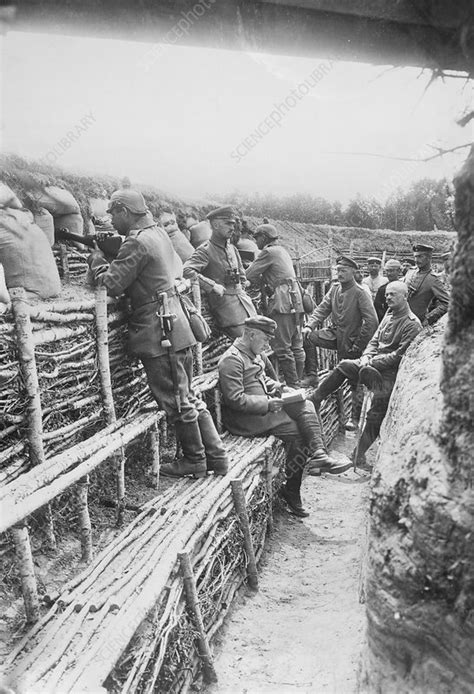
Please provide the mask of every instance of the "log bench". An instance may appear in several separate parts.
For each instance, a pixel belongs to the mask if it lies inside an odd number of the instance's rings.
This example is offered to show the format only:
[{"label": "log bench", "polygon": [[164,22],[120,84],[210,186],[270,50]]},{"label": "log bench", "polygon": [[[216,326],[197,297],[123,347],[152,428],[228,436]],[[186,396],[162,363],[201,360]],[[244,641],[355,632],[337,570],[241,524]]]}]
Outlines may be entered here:
[{"label": "log bench", "polygon": [[[230,472],[224,478],[211,475],[199,480],[180,480],[164,493],[144,504],[141,512],[92,562],[84,571],[65,585],[50,608],[17,644],[7,660],[7,674],[15,689],[34,691],[99,691],[118,662],[121,681],[126,679],[128,684],[122,691],[140,691],[145,682],[150,692],[167,662],[168,647],[172,645],[172,630],[183,618],[183,582],[179,575],[178,555],[185,553],[189,556],[202,606],[205,639],[212,637],[230,606],[234,593],[245,579],[252,548],[244,547],[239,519],[234,509],[233,483],[239,479],[248,506],[258,521],[250,524],[253,548],[257,556],[261,553],[272,510],[272,467],[281,465],[284,459],[283,443],[273,437],[246,439],[225,434],[224,439],[231,459]],[[186,678],[200,666],[194,647],[188,656],[193,667],[181,665]],[[233,546],[227,543],[234,532]]]}]

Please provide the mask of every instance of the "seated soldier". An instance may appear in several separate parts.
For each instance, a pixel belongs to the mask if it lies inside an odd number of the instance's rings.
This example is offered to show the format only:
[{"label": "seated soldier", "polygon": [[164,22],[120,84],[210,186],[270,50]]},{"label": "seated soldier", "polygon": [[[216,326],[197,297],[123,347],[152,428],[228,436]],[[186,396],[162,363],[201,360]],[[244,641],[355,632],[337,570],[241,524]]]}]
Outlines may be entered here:
[{"label": "seated soldier", "polygon": [[[301,517],[309,515],[302,506],[300,491],[303,470],[306,465],[308,474],[319,475],[321,471],[336,474],[347,470],[351,463],[341,465],[328,456],[324,448],[320,425],[313,405],[306,400],[286,405],[280,396],[282,387],[280,383],[269,378],[265,372],[265,363],[262,354],[268,348],[270,338],[274,336],[277,324],[271,319],[260,315],[245,319],[243,336],[237,338],[221,358],[218,365],[220,385],[223,396],[223,417],[227,428],[232,434],[250,437],[272,434],[288,443],[286,466],[286,485],[280,489],[280,494],[294,514]],[[285,392],[291,392],[290,388],[284,388]]]},{"label": "seated soldier", "polygon": [[357,454],[356,466],[366,467],[365,453],[378,436],[382,422],[385,416],[401,359],[407,348],[422,328],[420,321],[411,311],[407,301],[408,287],[403,281],[396,281],[388,284],[385,295],[388,310],[361,357],[357,359],[343,359],[313,393],[311,399],[317,409],[321,402],[342,385],[346,379],[354,388],[359,382],[375,391],[365,426],[358,445],[353,451],[352,458]]}]

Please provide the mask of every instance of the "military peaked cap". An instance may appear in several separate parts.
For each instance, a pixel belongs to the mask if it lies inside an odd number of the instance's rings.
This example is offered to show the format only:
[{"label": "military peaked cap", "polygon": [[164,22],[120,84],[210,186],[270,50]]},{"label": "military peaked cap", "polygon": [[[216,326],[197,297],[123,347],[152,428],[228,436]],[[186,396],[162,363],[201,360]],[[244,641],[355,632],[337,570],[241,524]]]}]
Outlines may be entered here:
[{"label": "military peaked cap", "polygon": [[397,268],[401,268],[401,262],[395,259],[389,259],[385,264],[385,268],[391,268],[389,267]]},{"label": "military peaked cap", "polygon": [[112,193],[108,207],[107,212],[111,212],[114,207],[121,205],[127,208],[131,212],[135,214],[145,214],[148,210],[145,200],[142,194],[137,191],[128,188],[118,190]]},{"label": "military peaked cap", "polygon": [[413,252],[419,252],[432,253],[434,250],[433,246],[429,245],[421,244],[417,244],[412,247]]},{"label": "military peaked cap", "polygon": [[376,257],[369,257],[367,261],[369,263],[374,263],[374,262],[379,264],[380,266],[382,263],[382,262],[380,258]]},{"label": "military peaked cap", "polygon": [[258,329],[270,336],[274,336],[277,326],[275,321],[267,317],[261,315],[257,315],[247,318],[244,322],[245,327],[253,329]]},{"label": "military peaked cap", "polygon": [[206,215],[206,219],[210,221],[214,219],[229,219],[236,220],[236,215],[234,209],[230,206],[225,206],[218,208],[211,211]]},{"label": "military peaked cap", "polygon": [[336,260],[336,264],[345,266],[350,267],[355,269],[359,269],[358,263],[352,258],[351,257],[340,255]]},{"label": "military peaked cap", "polygon": [[278,234],[277,229],[272,225],[267,223],[265,224],[259,225],[256,229],[254,233],[255,236],[261,234],[265,235],[268,239],[278,239]]}]

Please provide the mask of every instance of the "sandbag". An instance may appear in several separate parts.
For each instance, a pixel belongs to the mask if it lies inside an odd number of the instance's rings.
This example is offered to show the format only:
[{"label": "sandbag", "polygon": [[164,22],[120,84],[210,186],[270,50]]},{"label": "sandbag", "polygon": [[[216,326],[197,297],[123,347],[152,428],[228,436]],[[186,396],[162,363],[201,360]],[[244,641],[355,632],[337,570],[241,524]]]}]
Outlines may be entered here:
[{"label": "sandbag", "polygon": [[43,231],[35,224],[29,221],[29,216],[24,211],[10,208],[0,210],[0,261],[4,269],[7,288],[20,287],[44,300],[58,295],[61,288],[58,271],[51,248]]},{"label": "sandbag", "polygon": [[84,235],[84,224],[83,219],[81,214],[77,213],[67,214],[54,217],[54,227],[56,231],[62,228],[67,229],[71,233],[79,235]]},{"label": "sandbag", "polygon": [[34,223],[42,230],[49,242],[52,247],[55,241],[54,232],[54,221],[53,217],[45,208],[41,208],[40,211],[34,214]]},{"label": "sandbag", "polygon": [[212,230],[209,221],[205,220],[194,225],[189,229],[190,235],[190,241],[194,248],[196,248],[204,242],[210,239],[212,234]]},{"label": "sandbag", "polygon": [[4,183],[0,181],[0,207],[4,208],[9,207],[16,209],[21,209],[22,205],[19,199],[9,186]]},{"label": "sandbag", "polygon": [[46,208],[54,217],[81,212],[79,206],[73,195],[67,190],[54,186],[47,186],[41,191],[35,191],[32,195],[39,206]]}]

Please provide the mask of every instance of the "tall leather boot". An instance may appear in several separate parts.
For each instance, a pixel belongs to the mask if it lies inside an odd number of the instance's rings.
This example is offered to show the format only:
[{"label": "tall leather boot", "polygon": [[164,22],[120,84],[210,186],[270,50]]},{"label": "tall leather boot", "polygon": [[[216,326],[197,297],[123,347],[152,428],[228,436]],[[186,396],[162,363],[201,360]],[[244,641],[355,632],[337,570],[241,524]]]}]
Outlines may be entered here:
[{"label": "tall leather boot", "polygon": [[309,340],[305,340],[304,346],[305,356],[305,364],[304,368],[306,376],[302,381],[302,385],[307,387],[310,386],[318,386],[318,363],[316,349],[314,345]]},{"label": "tall leather boot", "polygon": [[352,465],[349,459],[336,462],[325,450],[320,423],[316,415],[312,411],[306,412],[306,411],[298,416],[297,423],[307,449],[307,461],[306,468],[307,474],[314,476],[318,476],[323,472],[331,474],[339,474],[346,471]]},{"label": "tall leather boot", "polygon": [[322,400],[327,398],[330,394],[334,392],[343,384],[346,378],[337,368],[330,372],[326,379],[325,379],[311,395],[310,399],[318,411]]},{"label": "tall leather boot", "polygon": [[300,380],[298,377],[294,358],[291,358],[287,356],[282,356],[278,358],[280,370],[284,377],[286,385],[290,387],[299,388],[300,386]]},{"label": "tall leather boot", "polygon": [[207,464],[207,470],[212,470],[217,475],[224,475],[228,472],[229,464],[227,453],[219,434],[216,429],[210,412],[206,409],[199,412],[198,422],[202,440],[204,445]]},{"label": "tall leather boot", "polygon": [[193,476],[196,478],[201,478],[206,476],[206,460],[205,449],[202,440],[198,421],[197,419],[192,422],[183,422],[179,420],[174,423],[176,436],[181,446],[183,458],[161,466],[160,473],[164,476],[176,477]]},{"label": "tall leather boot", "polygon": [[366,465],[365,455],[367,451],[377,438],[379,434],[383,417],[368,417],[361,436],[358,447],[355,448],[351,456],[354,461],[355,454],[357,453],[357,459],[355,460],[356,466],[363,467]]},{"label": "tall leather boot", "polygon": [[285,472],[286,472],[286,483],[279,490],[279,495],[286,503],[291,512],[298,517],[306,517],[310,514],[303,508],[300,491],[305,457],[302,450],[302,440],[296,439],[287,444]]}]

